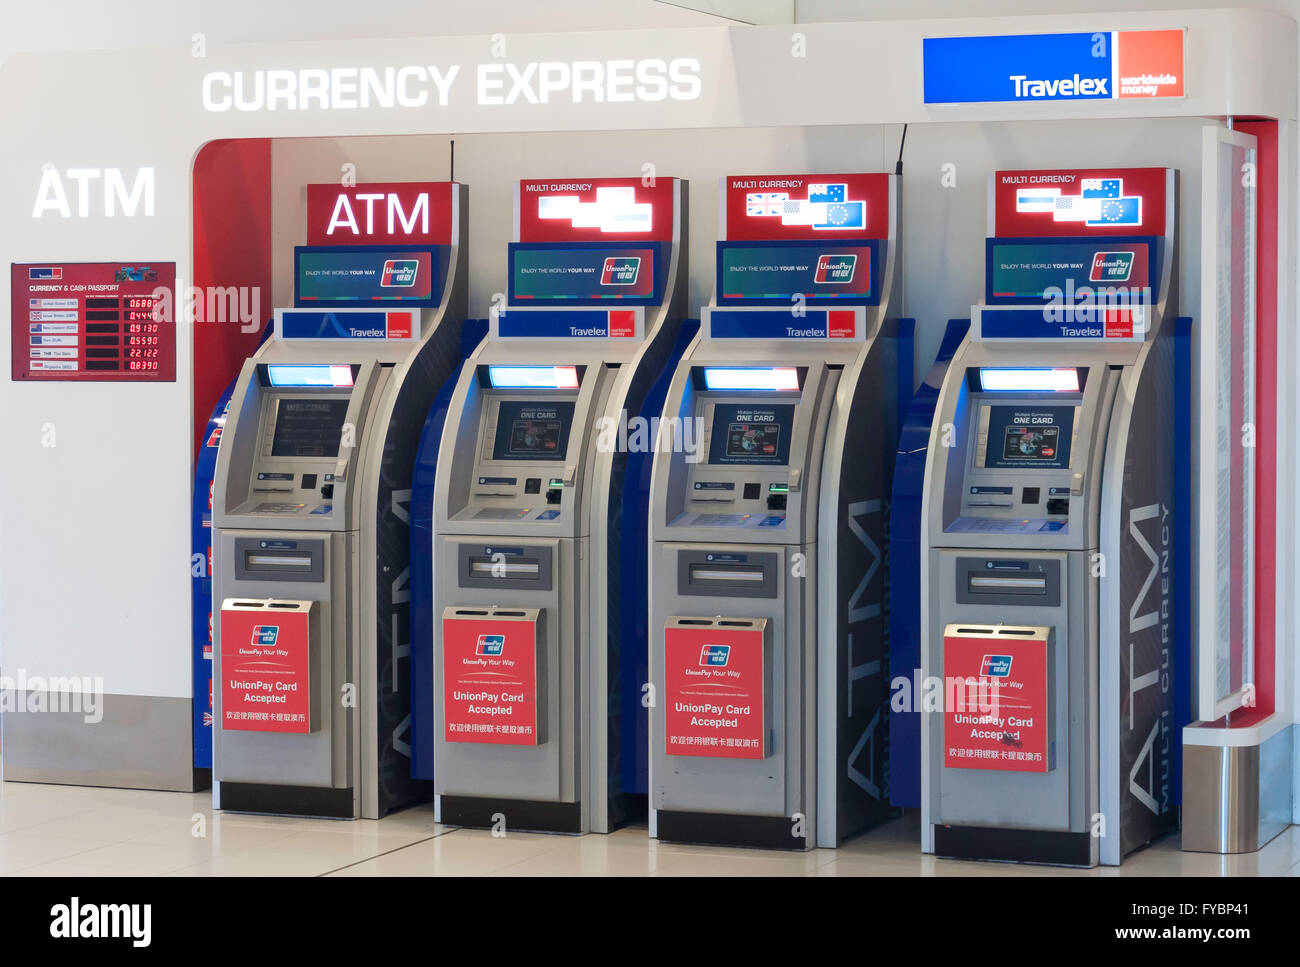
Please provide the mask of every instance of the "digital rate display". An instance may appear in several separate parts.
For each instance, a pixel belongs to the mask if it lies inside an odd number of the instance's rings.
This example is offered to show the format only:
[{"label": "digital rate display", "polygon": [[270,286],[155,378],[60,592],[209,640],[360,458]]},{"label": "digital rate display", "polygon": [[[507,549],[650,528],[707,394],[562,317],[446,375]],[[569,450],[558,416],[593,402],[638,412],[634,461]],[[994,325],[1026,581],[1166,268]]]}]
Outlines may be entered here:
[{"label": "digital rate display", "polygon": [[175,381],[175,325],[172,314],[175,285],[175,263],[129,263],[63,263],[17,264],[11,265],[11,373],[13,380],[119,381]]},{"label": "digital rate display", "polygon": [[988,433],[984,464],[985,468],[1009,469],[1014,468],[1058,469],[1069,467],[1070,449],[1075,406],[1039,406],[990,405],[988,409]]},{"label": "digital rate display", "polygon": [[795,404],[718,404],[714,406],[709,462],[713,464],[754,465],[784,465],[788,463]]},{"label": "digital rate display", "polygon": [[286,398],[278,400],[272,444],[272,457],[337,457],[349,400],[345,398]]},{"label": "digital rate display", "polygon": [[571,399],[551,402],[525,401],[502,401],[499,405],[493,455],[493,460],[563,460],[566,456],[568,439],[575,405]]}]

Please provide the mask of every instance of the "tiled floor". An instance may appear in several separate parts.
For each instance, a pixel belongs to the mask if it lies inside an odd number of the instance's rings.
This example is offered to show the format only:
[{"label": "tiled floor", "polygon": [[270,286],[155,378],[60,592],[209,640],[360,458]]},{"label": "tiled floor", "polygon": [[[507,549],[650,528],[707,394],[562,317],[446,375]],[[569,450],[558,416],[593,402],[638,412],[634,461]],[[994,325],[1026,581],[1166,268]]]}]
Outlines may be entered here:
[{"label": "tiled floor", "polygon": [[927,875],[1281,875],[1300,876],[1300,827],[1292,827],[1257,854],[1228,857],[1180,852],[1176,836],[1134,855],[1119,869],[1076,870],[939,860],[920,854],[915,821],[899,820],[855,839],[838,850],[817,850],[802,854],[661,844],[648,839],[644,828],[628,828],[608,836],[575,837],[514,833],[498,838],[485,831],[454,829],[434,823],[430,806],[408,810],[377,821],[342,822],[213,813],[209,793],[183,794],[0,782],[0,876],[63,875],[313,875],[352,876],[427,875]]}]

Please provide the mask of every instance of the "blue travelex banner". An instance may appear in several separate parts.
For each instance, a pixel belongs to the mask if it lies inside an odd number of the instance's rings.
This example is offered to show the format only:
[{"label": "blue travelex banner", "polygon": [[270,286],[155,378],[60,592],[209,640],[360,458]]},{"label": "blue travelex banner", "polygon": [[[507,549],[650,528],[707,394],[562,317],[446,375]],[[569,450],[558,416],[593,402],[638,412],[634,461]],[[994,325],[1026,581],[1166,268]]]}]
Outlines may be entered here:
[{"label": "blue travelex banner", "polygon": [[808,339],[853,338],[856,315],[853,309],[838,310],[806,309],[799,316],[787,311],[774,311],[732,310],[712,309],[709,314],[709,334],[712,339]]}]

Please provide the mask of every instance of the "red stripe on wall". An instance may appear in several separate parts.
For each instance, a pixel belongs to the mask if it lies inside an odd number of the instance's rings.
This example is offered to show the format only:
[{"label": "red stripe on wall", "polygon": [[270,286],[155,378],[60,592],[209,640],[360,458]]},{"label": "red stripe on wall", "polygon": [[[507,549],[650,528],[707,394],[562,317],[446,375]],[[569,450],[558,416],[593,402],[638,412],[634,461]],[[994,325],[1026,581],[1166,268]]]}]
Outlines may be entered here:
[{"label": "red stripe on wall", "polygon": [[1276,613],[1277,427],[1277,325],[1278,259],[1278,135],[1276,120],[1236,121],[1235,129],[1255,136],[1258,141],[1257,166],[1256,405],[1256,435],[1255,580],[1254,585],[1256,710],[1249,718],[1255,722],[1274,711],[1276,699]]},{"label": "red stripe on wall", "polygon": [[[193,167],[194,285],[204,295],[212,288],[233,286],[260,293],[258,316],[253,332],[243,332],[239,320],[222,322],[207,320],[193,322],[193,414],[196,453],[212,410],[224,389],[237,375],[244,360],[257,348],[263,327],[271,315],[271,140],[265,139],[211,141],[199,151]],[[185,299],[186,293],[178,293],[178,301]]]}]

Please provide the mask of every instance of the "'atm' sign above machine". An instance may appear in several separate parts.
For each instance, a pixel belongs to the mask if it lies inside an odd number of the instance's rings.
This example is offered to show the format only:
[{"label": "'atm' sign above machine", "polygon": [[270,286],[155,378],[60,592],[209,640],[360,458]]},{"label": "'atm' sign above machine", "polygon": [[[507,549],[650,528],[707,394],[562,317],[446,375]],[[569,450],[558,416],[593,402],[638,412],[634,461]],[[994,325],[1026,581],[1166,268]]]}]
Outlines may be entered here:
[{"label": "'atm' sign above machine", "polygon": [[311,184],[307,186],[308,221],[307,242],[311,246],[400,245],[404,244],[447,245],[452,243],[454,217],[452,181],[428,183],[383,183],[363,184],[347,187],[334,184]]},{"label": "'atm' sign above machine", "polygon": [[994,102],[1023,102],[1184,97],[1184,29],[925,38],[923,42],[924,101],[928,104]]}]

